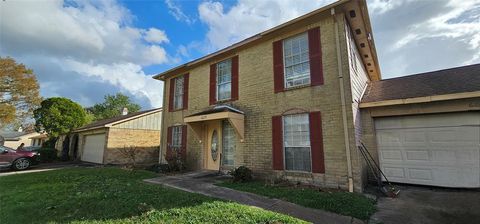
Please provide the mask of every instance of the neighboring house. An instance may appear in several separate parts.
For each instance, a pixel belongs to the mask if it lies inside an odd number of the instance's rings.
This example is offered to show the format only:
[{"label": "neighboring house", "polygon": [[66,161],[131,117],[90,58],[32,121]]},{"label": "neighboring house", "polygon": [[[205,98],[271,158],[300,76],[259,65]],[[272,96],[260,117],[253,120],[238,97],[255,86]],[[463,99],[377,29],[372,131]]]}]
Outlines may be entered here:
[{"label": "neighboring house", "polygon": [[[137,148],[136,159],[138,164],[158,163],[158,156],[160,144],[161,116],[163,110],[160,108],[150,110],[132,113],[108,119],[98,121],[87,125],[77,129],[73,132],[72,139],[69,143],[71,146],[69,151],[73,159],[78,158],[82,161],[103,164],[124,164],[129,162],[128,157],[122,152],[129,148]],[[62,149],[62,144],[58,148]]]},{"label": "neighboring house", "polygon": [[48,140],[48,135],[46,134],[41,134],[36,136],[30,137],[31,141],[31,146],[35,146],[40,147],[44,144],[43,143]]},{"label": "neighboring house", "polygon": [[359,103],[368,81],[381,79],[372,33],[365,0],[353,1],[339,1],[251,37],[224,49],[157,75],[154,77],[165,82],[163,105],[167,109],[163,114],[162,142],[160,162],[165,164],[165,156],[178,151],[186,161],[187,168],[194,170],[203,169],[213,170],[228,169],[244,165],[252,169],[258,177],[290,180],[330,187],[361,191],[365,181],[362,160],[357,149],[361,134]]},{"label": "neighboring house", "polygon": [[38,141],[33,139],[39,139],[39,141],[38,142],[43,141],[47,138],[45,135],[37,132],[9,131],[2,131],[0,134],[4,139],[4,145],[11,148],[15,149],[23,143],[25,147],[30,146],[37,146],[37,142]]},{"label": "neighboring house", "polygon": [[373,82],[369,85],[361,102],[363,131],[362,139],[370,150],[379,161],[382,168],[391,181],[414,184],[431,185],[449,187],[480,187],[480,64],[454,68]]}]

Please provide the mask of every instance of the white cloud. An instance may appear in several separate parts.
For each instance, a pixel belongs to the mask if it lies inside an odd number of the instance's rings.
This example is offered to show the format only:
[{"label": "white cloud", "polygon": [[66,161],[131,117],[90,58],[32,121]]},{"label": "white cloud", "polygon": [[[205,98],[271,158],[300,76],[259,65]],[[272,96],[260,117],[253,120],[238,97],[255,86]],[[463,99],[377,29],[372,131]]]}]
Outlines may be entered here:
[{"label": "white cloud", "polygon": [[110,84],[121,87],[134,95],[143,95],[151,100],[152,106],[157,107],[161,107],[163,89],[159,87],[159,82],[153,80],[151,76],[146,75],[142,70],[141,66],[132,63],[110,64],[112,65],[101,64],[85,63],[69,59],[65,59],[61,64],[62,68],[67,71],[73,71],[81,74],[87,76],[97,77]]},{"label": "white cloud", "polygon": [[318,0],[314,1],[310,0],[285,1],[265,0],[261,1],[253,0],[241,0],[236,4],[226,11],[222,3],[209,1],[201,3],[198,8],[201,21],[208,25],[207,41],[212,50],[224,47],[275,26],[335,1],[333,0]]},{"label": "white cloud", "polygon": [[154,28],[149,28],[145,33],[145,40],[151,43],[161,44],[162,43],[168,43],[169,41],[169,40],[166,34],[163,30],[161,30]]},{"label": "white cloud", "polygon": [[195,21],[196,20],[192,18],[184,13],[182,9],[178,4],[173,1],[175,0],[165,0],[165,2],[169,10],[169,12],[177,21],[181,21],[186,23],[190,25],[194,23]]},{"label": "white cloud", "polygon": [[[368,2],[374,30],[374,34],[380,59],[380,63],[384,77],[390,77],[422,72],[475,63],[480,63],[480,7],[480,0],[454,0],[420,1],[403,0],[395,1],[374,0]],[[403,64],[394,63],[401,57]]]},{"label": "white cloud", "polygon": [[[12,56],[20,60],[27,58],[31,61],[39,60],[45,58],[50,58],[54,61],[63,61],[67,59],[78,63],[66,63],[63,67],[67,70],[86,76],[89,71],[99,71],[91,68],[102,69],[111,69],[116,72],[108,72],[110,79],[104,77],[103,81],[117,86],[129,91],[133,94],[140,93],[138,89],[144,88],[142,93],[150,99],[152,105],[159,105],[162,97],[157,97],[157,93],[162,94],[158,87],[162,85],[160,81],[148,80],[152,83],[158,84],[156,88],[146,88],[147,84],[142,87],[128,87],[127,84],[134,86],[144,81],[134,82],[135,78],[139,80],[152,79],[143,73],[141,66],[161,64],[169,62],[170,57],[161,44],[168,43],[169,39],[164,31],[156,28],[143,29],[135,27],[131,23],[133,16],[130,11],[114,0],[82,0],[74,1],[51,0],[47,1],[0,1],[0,55]],[[63,80],[72,78],[65,74],[56,74],[59,87]],[[35,64],[34,71],[42,71],[41,64]],[[124,77],[129,77],[128,82],[121,81]],[[129,69],[121,73],[118,68]],[[46,76],[49,74],[37,73],[38,76]],[[90,69],[86,69],[80,65],[88,65]],[[68,69],[64,66],[74,66]],[[99,100],[104,96],[98,96]]]}]

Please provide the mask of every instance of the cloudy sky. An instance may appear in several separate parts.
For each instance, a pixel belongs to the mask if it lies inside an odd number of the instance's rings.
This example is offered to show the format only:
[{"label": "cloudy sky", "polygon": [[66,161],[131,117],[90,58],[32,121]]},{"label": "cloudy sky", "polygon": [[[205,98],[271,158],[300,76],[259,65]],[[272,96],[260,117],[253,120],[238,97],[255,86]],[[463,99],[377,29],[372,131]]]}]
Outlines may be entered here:
[{"label": "cloudy sky", "polygon": [[[0,5],[0,57],[9,56],[33,69],[39,79],[42,97],[65,96],[87,106],[101,101],[104,95],[119,92],[129,95],[145,109],[162,106],[163,83],[153,80],[151,76],[219,49],[332,2],[332,0],[158,0],[1,0]],[[480,63],[480,0],[367,0],[383,77],[388,78],[469,64]]]}]

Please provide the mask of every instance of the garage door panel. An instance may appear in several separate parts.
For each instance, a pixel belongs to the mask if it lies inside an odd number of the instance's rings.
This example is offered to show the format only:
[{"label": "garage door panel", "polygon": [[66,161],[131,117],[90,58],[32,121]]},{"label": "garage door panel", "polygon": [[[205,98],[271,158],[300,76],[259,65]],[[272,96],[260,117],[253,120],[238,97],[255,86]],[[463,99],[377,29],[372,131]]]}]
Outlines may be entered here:
[{"label": "garage door panel", "polygon": [[375,123],[379,153],[380,166],[391,181],[415,184],[421,184],[451,187],[480,187],[480,126],[474,124],[480,123],[480,113],[475,112],[459,113],[435,115],[408,116],[376,119]]},{"label": "garage door panel", "polygon": [[419,149],[417,150],[406,150],[405,155],[406,153],[406,160],[417,161],[429,161],[430,159],[429,151],[427,150],[423,150]]},{"label": "garage door panel", "polygon": [[403,161],[402,154],[403,153],[397,150],[384,150],[380,152],[380,157],[384,160],[390,160],[391,162],[398,161]]},{"label": "garage door panel", "polygon": [[395,131],[382,131],[377,133],[377,136],[379,143],[386,147],[396,147],[401,146],[401,142],[402,136],[399,136],[399,134],[394,132]]},{"label": "garage door panel", "polygon": [[403,180],[406,178],[405,173],[405,168],[401,167],[382,167],[382,169],[387,177],[391,180]]},{"label": "garage door panel", "polygon": [[424,145],[427,141],[427,133],[424,131],[410,130],[412,131],[404,132],[404,140],[405,144],[414,146],[417,145]]}]

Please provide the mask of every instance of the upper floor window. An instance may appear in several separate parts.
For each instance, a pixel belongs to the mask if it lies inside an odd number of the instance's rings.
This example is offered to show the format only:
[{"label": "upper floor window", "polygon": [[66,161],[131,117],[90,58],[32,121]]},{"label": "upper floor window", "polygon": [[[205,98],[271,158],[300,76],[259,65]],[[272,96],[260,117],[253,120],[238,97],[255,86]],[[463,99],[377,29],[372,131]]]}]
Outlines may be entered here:
[{"label": "upper floor window", "polygon": [[178,77],[174,79],[173,78],[174,84],[174,96],[173,101],[175,111],[176,110],[181,109],[183,108],[183,104],[184,86],[184,77],[182,76],[183,77]]},{"label": "upper floor window", "polygon": [[283,126],[284,134],[283,132],[285,162],[285,166],[286,170],[304,171],[311,172],[311,153],[309,119],[309,114],[296,114],[294,115],[289,115],[283,116]]},{"label": "upper floor window", "polygon": [[307,33],[303,33],[303,34],[283,40],[283,45],[284,53],[283,51],[284,58],[285,80],[285,88],[306,85],[310,84],[310,67],[309,52],[308,37]]},{"label": "upper floor window", "polygon": [[231,59],[230,59],[217,63],[217,72],[216,70],[217,76],[217,101],[227,100],[231,98],[232,76],[232,63]]},{"label": "upper floor window", "polygon": [[212,105],[223,102],[228,101],[233,101],[238,100],[239,94],[239,59],[238,54],[226,60],[216,63],[210,65],[209,90],[209,104]]}]

